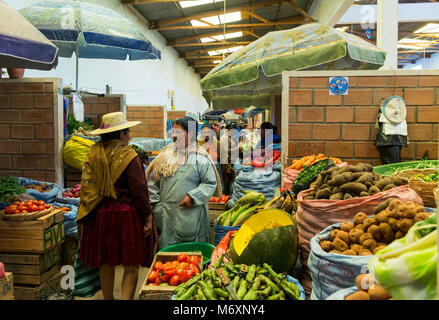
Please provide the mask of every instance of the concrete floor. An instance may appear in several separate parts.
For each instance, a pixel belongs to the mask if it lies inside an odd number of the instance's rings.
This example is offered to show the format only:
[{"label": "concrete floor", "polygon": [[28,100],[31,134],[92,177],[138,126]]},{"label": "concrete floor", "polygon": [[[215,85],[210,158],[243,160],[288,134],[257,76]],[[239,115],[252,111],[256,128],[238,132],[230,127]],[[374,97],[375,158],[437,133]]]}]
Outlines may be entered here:
[{"label": "concrete floor", "polygon": [[[123,275],[123,267],[119,266],[121,267],[116,267],[115,276],[114,293],[114,297],[117,301],[121,299],[121,287]],[[135,296],[134,295],[134,300],[139,300],[139,294],[142,286],[147,276],[147,274],[149,270],[149,268],[141,268],[143,267],[139,268],[139,274],[137,286]],[[103,300],[103,296],[102,291],[98,291],[93,297],[89,298],[85,298],[75,297],[74,301],[75,300]]]}]

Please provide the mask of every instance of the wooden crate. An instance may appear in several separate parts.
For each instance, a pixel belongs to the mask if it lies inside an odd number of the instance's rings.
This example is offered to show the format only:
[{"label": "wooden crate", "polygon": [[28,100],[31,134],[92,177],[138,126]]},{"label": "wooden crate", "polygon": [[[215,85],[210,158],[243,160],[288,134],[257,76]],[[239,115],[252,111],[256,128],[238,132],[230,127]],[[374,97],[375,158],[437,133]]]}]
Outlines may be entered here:
[{"label": "wooden crate", "polygon": [[61,255],[61,261],[62,265],[69,265],[74,266],[75,259],[75,255],[79,248],[79,239],[69,236],[65,236],[64,241],[61,246],[62,250]]},{"label": "wooden crate", "polygon": [[62,277],[66,275],[58,272],[46,282],[38,286],[24,286],[26,285],[15,286],[14,291],[14,296],[15,300],[41,300],[47,298],[48,296],[61,291],[61,285],[60,287]]},{"label": "wooden crate", "polygon": [[208,204],[209,210],[219,210],[223,212],[226,211],[226,203],[213,202],[209,202]]},{"label": "wooden crate", "polygon": [[35,221],[12,221],[0,220],[0,247],[2,252],[25,253],[43,253],[61,244],[64,239],[64,215],[62,210],[55,210],[44,216],[39,218]]},{"label": "wooden crate", "polygon": [[46,271],[52,267],[56,264],[60,263],[61,259],[61,246],[57,246],[57,247],[49,250],[43,254],[19,253],[0,253],[0,260],[4,263],[6,270],[14,273],[21,274],[40,274]]},{"label": "wooden crate", "polygon": [[[140,300],[170,300],[173,293],[177,286],[153,286],[147,285],[147,280],[150,274],[153,270],[152,266],[158,261],[160,261],[164,263],[168,261],[172,261],[176,260],[180,252],[158,252],[155,257],[153,262],[141,289],[139,297]],[[189,256],[199,256],[201,260],[200,268],[203,264],[203,255],[199,252],[184,252]]]},{"label": "wooden crate", "polygon": [[14,298],[14,290],[13,275],[10,271],[5,273],[5,277],[0,279],[0,300],[13,300]]},{"label": "wooden crate", "polygon": [[214,245],[214,222],[218,217],[219,216],[227,210],[225,204],[217,203],[213,202],[209,202],[209,206],[210,226],[211,239],[210,243]]},{"label": "wooden crate", "polygon": [[48,270],[42,273],[30,273],[35,271],[34,270],[26,269],[22,270],[22,272],[27,272],[25,273],[14,273],[14,284],[17,285],[39,285],[43,284],[49,280],[54,276],[60,272],[61,266],[60,264],[56,264]]}]

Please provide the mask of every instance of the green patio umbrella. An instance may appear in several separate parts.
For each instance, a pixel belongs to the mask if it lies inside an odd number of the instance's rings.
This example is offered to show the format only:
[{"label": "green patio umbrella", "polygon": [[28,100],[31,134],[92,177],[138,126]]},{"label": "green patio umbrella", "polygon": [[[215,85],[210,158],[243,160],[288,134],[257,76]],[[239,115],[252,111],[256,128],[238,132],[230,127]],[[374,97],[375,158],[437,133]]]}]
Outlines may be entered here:
[{"label": "green patio umbrella", "polygon": [[270,104],[270,96],[273,91],[281,91],[281,75],[283,71],[308,70],[376,70],[384,64],[386,53],[374,45],[358,37],[318,23],[311,23],[288,30],[270,32],[252,43],[236,51],[210,71],[201,81],[201,86],[204,96],[209,104],[212,103],[214,109],[245,107],[253,106],[267,108]]}]

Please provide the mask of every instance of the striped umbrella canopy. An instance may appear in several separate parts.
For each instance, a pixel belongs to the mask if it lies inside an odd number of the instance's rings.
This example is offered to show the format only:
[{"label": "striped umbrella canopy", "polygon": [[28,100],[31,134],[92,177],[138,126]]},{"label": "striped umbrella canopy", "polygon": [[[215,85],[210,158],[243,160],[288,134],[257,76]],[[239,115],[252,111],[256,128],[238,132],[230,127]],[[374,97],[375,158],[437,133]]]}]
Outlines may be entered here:
[{"label": "striped umbrella canopy", "polygon": [[58,48],[52,43],[36,28],[30,23],[18,12],[2,0],[0,0],[0,67],[13,68],[21,68],[45,70],[49,70],[55,67],[58,62]]},{"label": "striped umbrella canopy", "polygon": [[77,59],[81,58],[126,60],[128,56],[130,60],[153,59],[161,59],[161,52],[153,46],[146,36],[125,17],[114,11],[105,7],[85,2],[69,0],[45,0],[18,10],[25,17],[59,48],[59,56],[64,57],[72,57],[74,51]]},{"label": "striped umbrella canopy", "polygon": [[270,107],[270,96],[273,91],[281,91],[281,75],[283,71],[308,70],[374,70],[380,68],[385,62],[385,52],[374,45],[358,37],[318,23],[310,23],[292,29],[270,32],[248,45],[236,51],[225,59],[208,73],[201,81],[202,92],[208,103],[212,103],[214,109],[245,107],[253,106],[266,108]]}]

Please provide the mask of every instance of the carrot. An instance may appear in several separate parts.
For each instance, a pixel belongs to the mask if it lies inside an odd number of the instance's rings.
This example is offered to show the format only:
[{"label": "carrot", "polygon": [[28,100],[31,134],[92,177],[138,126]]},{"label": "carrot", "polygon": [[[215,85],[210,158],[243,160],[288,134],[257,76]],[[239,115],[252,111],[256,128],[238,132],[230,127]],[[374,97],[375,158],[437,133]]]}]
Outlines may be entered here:
[{"label": "carrot", "polygon": [[308,166],[307,167],[311,165],[315,160],[315,156],[311,156],[304,164],[304,166]]},{"label": "carrot", "polygon": [[295,165],[295,169],[298,170],[302,169],[304,164],[306,161],[306,160],[307,159],[303,158]]}]

